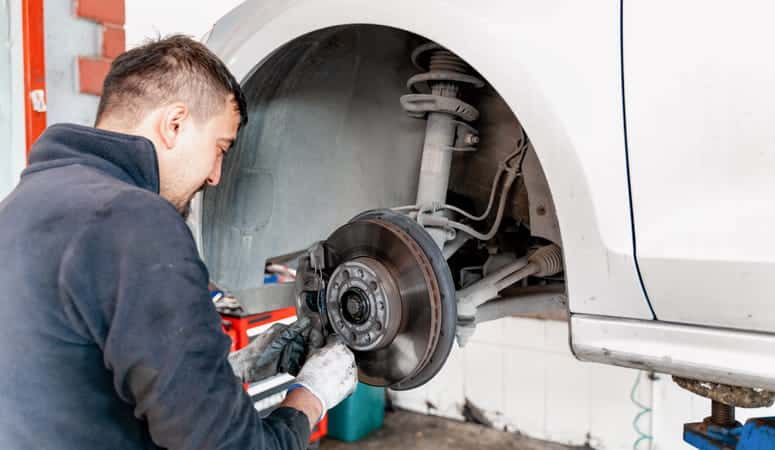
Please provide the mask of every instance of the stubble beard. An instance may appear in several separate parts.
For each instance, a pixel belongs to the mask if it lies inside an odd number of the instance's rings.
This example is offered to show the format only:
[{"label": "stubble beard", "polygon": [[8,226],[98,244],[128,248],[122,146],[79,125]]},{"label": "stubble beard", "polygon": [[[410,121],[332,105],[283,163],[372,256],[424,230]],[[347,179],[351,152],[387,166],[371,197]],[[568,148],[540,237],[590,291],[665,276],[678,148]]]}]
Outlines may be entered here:
[{"label": "stubble beard", "polygon": [[198,193],[203,192],[206,186],[206,183],[203,183],[193,194],[189,195],[187,199],[183,201],[181,205],[177,206],[176,207],[183,218],[187,220],[190,215],[191,211],[191,204],[194,198]]}]

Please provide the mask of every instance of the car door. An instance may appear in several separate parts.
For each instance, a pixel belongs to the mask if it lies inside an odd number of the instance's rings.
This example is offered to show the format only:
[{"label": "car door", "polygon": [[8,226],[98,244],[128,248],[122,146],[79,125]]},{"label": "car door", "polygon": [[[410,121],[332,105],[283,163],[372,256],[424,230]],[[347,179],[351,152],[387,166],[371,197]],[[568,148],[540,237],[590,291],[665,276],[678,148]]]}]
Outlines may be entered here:
[{"label": "car door", "polygon": [[623,71],[627,142],[637,259],[647,295],[658,320],[775,332],[775,314],[770,313],[775,302],[771,288],[775,279],[775,81],[775,29],[772,25],[775,3],[762,1],[718,2],[653,0],[649,1],[623,0]]}]

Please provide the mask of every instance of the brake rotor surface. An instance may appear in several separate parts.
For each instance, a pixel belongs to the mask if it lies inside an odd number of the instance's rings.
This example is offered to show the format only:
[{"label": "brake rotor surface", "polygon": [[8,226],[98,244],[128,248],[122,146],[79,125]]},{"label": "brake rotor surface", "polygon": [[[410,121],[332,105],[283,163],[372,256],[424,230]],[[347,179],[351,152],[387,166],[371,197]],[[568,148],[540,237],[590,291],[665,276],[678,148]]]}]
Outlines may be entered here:
[{"label": "brake rotor surface", "polygon": [[355,353],[361,381],[376,386],[386,386],[399,390],[410,389],[421,385],[430,380],[442,367],[454,342],[456,307],[454,283],[442,253],[429,234],[416,222],[401,214],[388,210],[381,210],[361,214],[334,232],[325,243],[331,261],[328,267],[336,267],[329,279],[326,296],[327,312],[330,325]]}]

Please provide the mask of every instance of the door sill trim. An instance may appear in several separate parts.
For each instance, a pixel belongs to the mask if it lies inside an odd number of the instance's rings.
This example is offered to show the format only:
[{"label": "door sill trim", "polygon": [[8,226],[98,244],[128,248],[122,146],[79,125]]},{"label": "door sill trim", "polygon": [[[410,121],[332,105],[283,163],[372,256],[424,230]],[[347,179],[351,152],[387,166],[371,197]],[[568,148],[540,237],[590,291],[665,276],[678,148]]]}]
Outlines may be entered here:
[{"label": "door sill trim", "polygon": [[688,378],[754,388],[762,388],[775,391],[775,334],[644,320],[622,319],[600,316],[574,314],[570,322],[572,351],[579,360],[666,373]]}]

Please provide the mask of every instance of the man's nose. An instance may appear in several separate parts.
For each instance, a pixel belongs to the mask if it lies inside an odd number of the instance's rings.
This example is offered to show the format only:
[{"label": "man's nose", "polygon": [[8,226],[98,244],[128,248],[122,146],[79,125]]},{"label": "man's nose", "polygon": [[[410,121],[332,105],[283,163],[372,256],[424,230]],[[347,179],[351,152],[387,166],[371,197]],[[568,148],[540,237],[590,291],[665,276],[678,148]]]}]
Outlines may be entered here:
[{"label": "man's nose", "polygon": [[221,175],[221,171],[222,165],[220,161],[216,163],[207,180],[207,184],[211,186],[215,186],[219,183]]}]

